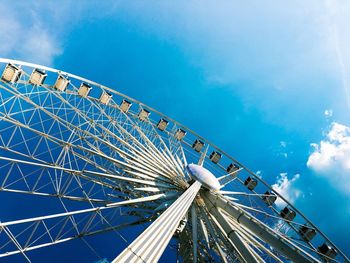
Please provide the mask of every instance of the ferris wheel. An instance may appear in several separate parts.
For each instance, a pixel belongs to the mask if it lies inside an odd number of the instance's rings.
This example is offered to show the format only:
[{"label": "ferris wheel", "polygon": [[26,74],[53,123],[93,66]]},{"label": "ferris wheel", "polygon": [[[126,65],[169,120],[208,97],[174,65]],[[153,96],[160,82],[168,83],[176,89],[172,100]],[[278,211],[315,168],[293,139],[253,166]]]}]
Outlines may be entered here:
[{"label": "ferris wheel", "polygon": [[[11,209],[12,204],[30,199],[30,206],[37,206],[41,208],[0,213],[0,259],[18,259],[31,262],[31,253],[43,250],[79,239],[86,243],[86,248],[98,253],[97,249],[88,241],[94,236],[112,233],[119,239],[122,249],[108,260],[112,262],[158,262],[165,250],[172,250],[175,257],[168,262],[350,262],[345,254],[296,208],[262,179],[239,162],[205,139],[176,121],[144,104],[117,91],[94,82],[59,70],[24,62],[0,58],[1,69],[0,96],[0,190],[1,210]],[[132,240],[121,233],[124,228],[138,233]]]}]

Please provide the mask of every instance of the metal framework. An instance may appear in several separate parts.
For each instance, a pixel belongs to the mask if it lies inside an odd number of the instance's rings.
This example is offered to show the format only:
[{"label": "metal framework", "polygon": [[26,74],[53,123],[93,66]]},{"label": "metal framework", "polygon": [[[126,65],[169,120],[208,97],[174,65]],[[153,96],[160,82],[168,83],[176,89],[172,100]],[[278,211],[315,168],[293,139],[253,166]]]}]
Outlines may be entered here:
[{"label": "metal framework", "polygon": [[[21,202],[30,196],[46,207],[39,215],[21,215],[22,219],[10,218],[11,213],[5,213],[0,222],[0,257],[8,257],[20,254],[30,263],[30,252],[76,239],[87,242],[89,249],[96,250],[88,242],[91,236],[110,232],[114,232],[123,243],[125,248],[121,254],[115,256],[114,262],[158,262],[165,249],[175,249],[179,260],[186,262],[283,262],[287,261],[304,262],[350,262],[346,255],[294,206],[246,167],[204,138],[172,119],[134,99],[120,93],[116,90],[68,73],[39,65],[7,59],[0,59],[1,80],[0,85],[0,198],[5,201],[11,194],[11,202]],[[217,178],[220,184],[220,190],[211,190],[195,180],[187,168],[189,163],[195,163],[211,171]],[[120,233],[123,229],[141,225],[145,230],[131,243]],[[275,205],[277,199],[284,203],[283,207]]]}]

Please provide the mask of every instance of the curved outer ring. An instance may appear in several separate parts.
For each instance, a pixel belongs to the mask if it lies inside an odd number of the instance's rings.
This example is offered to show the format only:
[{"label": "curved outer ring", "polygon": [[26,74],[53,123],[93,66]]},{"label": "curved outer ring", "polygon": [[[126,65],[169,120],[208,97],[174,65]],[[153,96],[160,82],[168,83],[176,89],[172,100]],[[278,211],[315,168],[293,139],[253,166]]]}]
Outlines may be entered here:
[{"label": "curved outer ring", "polygon": [[287,200],[275,190],[271,188],[269,184],[259,177],[252,171],[246,167],[241,163],[232,157],[212,143],[192,130],[171,118],[149,106],[137,100],[117,91],[113,89],[90,80],[70,73],[52,68],[49,67],[22,61],[9,59],[5,58],[0,58],[0,63],[7,63],[29,67],[34,69],[38,69],[55,73],[63,75],[80,81],[88,84],[92,86],[98,87],[102,90],[108,91],[108,92],[124,98],[150,111],[155,113],[180,127],[187,132],[191,133],[195,137],[206,143],[216,150],[224,155],[233,162],[238,165],[246,171],[252,176],[266,186],[269,190],[273,192],[298,214],[311,226],[324,238],[327,243],[328,243],[340,253],[345,260],[350,261],[347,257],[330,239],[309,220],[307,218],[303,213],[296,208]]}]

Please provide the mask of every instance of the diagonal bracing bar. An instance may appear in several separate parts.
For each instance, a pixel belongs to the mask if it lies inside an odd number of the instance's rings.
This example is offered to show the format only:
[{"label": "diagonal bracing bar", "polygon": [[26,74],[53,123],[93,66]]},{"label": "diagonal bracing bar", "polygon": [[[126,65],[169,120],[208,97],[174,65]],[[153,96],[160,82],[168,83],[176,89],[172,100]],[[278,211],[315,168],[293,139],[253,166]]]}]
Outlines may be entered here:
[{"label": "diagonal bracing bar", "polygon": [[277,233],[270,228],[269,227],[250,215],[245,211],[237,206],[231,205],[230,202],[224,199],[220,195],[215,195],[207,192],[203,197],[210,214],[218,208],[219,208],[227,212],[231,216],[237,220],[237,222],[248,229],[258,237],[263,240],[280,253],[289,259],[294,262],[303,262],[307,263],[314,262],[321,262],[315,258],[299,247],[293,244],[283,236]]},{"label": "diagonal bracing bar", "polygon": [[[2,231],[6,234],[7,238],[2,237],[2,242],[0,242],[0,258],[21,253],[26,257],[25,252],[37,249],[68,241],[85,236],[106,232],[126,226],[145,222],[143,218],[124,223],[119,222],[117,214],[107,212],[106,210],[112,211],[116,208],[139,203],[151,202],[157,200],[168,198],[169,193],[163,194],[164,193],[112,203],[105,206],[67,212],[36,217],[5,222],[0,222],[0,235]],[[12,249],[11,244],[15,245],[17,249]],[[46,231],[40,231],[44,227]],[[108,221],[106,217],[108,215]]]},{"label": "diagonal bracing bar", "polygon": [[114,258],[113,263],[126,262],[158,262],[158,261],[178,226],[181,220],[187,212],[198,192],[201,186],[200,182],[196,181],[156,220],[115,259]]}]

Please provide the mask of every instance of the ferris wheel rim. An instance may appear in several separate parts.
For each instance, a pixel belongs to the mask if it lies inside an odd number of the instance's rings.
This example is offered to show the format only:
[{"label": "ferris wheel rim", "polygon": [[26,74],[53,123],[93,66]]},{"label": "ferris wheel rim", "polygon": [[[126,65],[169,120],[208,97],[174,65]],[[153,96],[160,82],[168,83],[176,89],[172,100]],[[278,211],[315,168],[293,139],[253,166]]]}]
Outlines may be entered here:
[{"label": "ferris wheel rim", "polygon": [[17,60],[8,59],[4,58],[0,58],[0,63],[8,63],[47,71],[51,72],[81,81],[82,82],[98,87],[103,90],[122,97],[131,101],[132,102],[137,104],[142,107],[147,109],[151,112],[153,112],[165,119],[170,121],[204,142],[209,146],[218,151],[228,158],[233,162],[241,167],[247,172],[259,181],[266,187],[274,193],[280,198],[299,215],[312,227],[331,245],[347,260],[349,260],[345,254],[314,224],[298,209],[292,204],[282,195],[275,190],[267,183],[263,179],[258,176],[252,171],[241,163],[211,142],[198,134],[184,125],[166,115],[151,107],[141,102],[118,91],[90,80],[67,72],[44,66],[40,65]]}]

